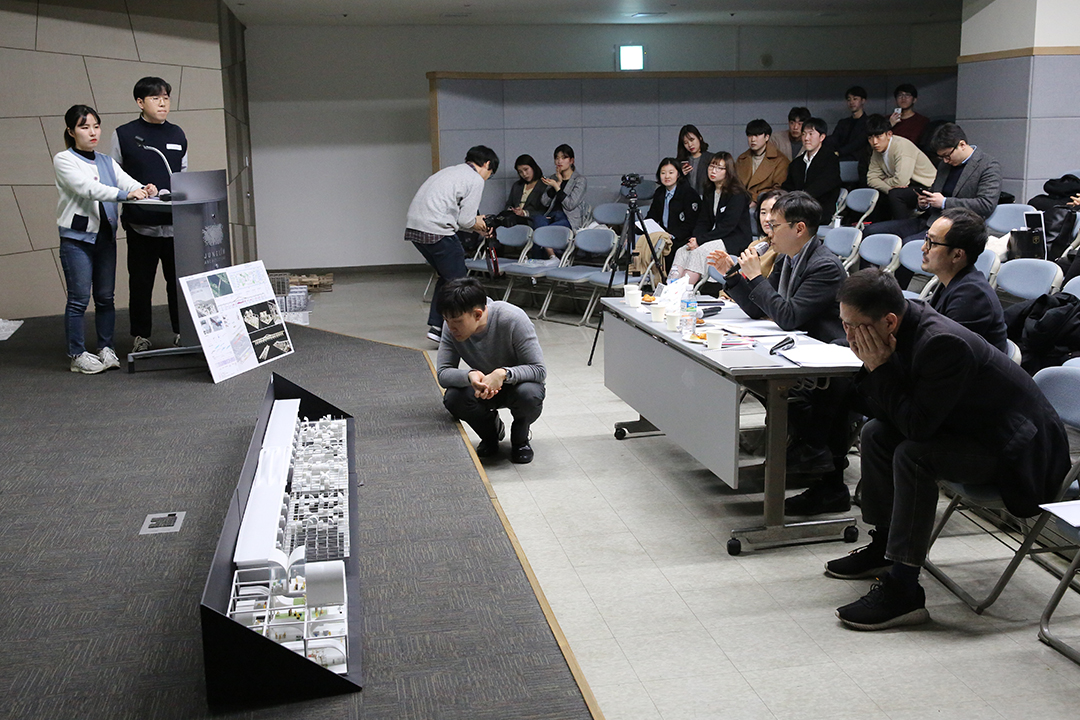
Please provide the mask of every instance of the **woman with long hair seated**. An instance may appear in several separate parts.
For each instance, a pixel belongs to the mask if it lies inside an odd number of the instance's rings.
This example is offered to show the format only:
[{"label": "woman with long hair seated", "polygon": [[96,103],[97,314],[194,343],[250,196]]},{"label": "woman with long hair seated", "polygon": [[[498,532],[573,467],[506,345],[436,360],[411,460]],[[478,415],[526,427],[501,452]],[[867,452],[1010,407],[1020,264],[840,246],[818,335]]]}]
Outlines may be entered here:
[{"label": "woman with long hair seated", "polygon": [[669,157],[663,159],[659,164],[656,175],[658,186],[654,194],[646,217],[659,223],[673,237],[671,248],[677,250],[685,245],[692,234],[697,222],[701,205],[700,198],[680,171],[676,159]]},{"label": "woman with long hair seated", "polygon": [[669,278],[675,280],[685,275],[692,285],[696,285],[706,270],[706,259],[709,253],[715,250],[725,250],[729,253],[740,253],[748,247],[752,239],[749,209],[751,197],[735,171],[735,161],[729,152],[718,152],[713,157],[708,167],[709,184],[702,199],[702,206],[694,234],[683,247],[676,252]]},{"label": "woman with long hair seated", "polygon": [[507,226],[522,224],[534,225],[536,217],[542,215],[546,209],[544,194],[545,188],[541,182],[543,172],[533,157],[524,153],[516,159],[514,166],[519,178],[510,188],[505,209],[498,215]]}]

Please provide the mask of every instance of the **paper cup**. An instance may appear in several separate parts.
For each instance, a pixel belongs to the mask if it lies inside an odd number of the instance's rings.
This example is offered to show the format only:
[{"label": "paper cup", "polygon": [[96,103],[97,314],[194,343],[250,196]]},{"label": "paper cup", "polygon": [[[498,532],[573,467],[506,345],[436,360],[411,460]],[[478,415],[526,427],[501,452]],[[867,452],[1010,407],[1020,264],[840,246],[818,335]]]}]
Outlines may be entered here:
[{"label": "paper cup", "polygon": [[624,299],[625,303],[628,307],[635,308],[640,307],[642,299],[642,295],[639,289],[635,287],[633,291],[628,290],[625,292]]},{"label": "paper cup", "polygon": [[664,322],[664,318],[666,313],[666,307],[661,305],[654,305],[650,307],[652,321],[657,322]]},{"label": "paper cup", "polygon": [[677,313],[669,313],[665,315],[666,326],[669,331],[676,331],[678,328],[678,324],[681,316]]},{"label": "paper cup", "polygon": [[723,331],[716,329],[710,329],[706,331],[706,347],[709,349],[720,349],[724,335]]}]

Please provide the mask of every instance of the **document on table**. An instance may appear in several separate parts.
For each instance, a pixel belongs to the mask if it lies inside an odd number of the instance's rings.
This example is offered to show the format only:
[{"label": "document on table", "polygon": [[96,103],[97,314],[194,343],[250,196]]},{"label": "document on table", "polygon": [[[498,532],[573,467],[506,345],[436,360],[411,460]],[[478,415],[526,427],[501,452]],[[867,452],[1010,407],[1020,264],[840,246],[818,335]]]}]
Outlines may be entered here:
[{"label": "document on table", "polygon": [[1060,518],[1074,527],[1080,528],[1080,500],[1052,503],[1040,505],[1041,508]]},{"label": "document on table", "polygon": [[721,349],[719,350],[705,350],[708,356],[725,367],[734,369],[751,368],[792,367],[775,356],[764,355],[753,349]]},{"label": "document on table", "polygon": [[806,334],[801,331],[794,331],[790,333],[784,330],[771,320],[723,320],[719,323],[723,329],[729,332],[745,336],[757,337],[770,336],[778,336],[792,334]]},{"label": "document on table", "polygon": [[848,367],[857,368],[862,367],[862,362],[850,348],[838,345],[819,343],[806,343],[778,352],[785,358],[803,367]]}]

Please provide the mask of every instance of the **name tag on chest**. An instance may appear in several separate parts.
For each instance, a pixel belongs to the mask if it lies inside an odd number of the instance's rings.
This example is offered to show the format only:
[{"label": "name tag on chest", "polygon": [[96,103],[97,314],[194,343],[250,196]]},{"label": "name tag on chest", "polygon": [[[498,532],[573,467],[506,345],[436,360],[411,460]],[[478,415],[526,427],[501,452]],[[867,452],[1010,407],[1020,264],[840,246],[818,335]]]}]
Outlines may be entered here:
[{"label": "name tag on chest", "polygon": [[166,150],[171,150],[180,151],[184,150],[180,144],[170,143],[166,143]]}]

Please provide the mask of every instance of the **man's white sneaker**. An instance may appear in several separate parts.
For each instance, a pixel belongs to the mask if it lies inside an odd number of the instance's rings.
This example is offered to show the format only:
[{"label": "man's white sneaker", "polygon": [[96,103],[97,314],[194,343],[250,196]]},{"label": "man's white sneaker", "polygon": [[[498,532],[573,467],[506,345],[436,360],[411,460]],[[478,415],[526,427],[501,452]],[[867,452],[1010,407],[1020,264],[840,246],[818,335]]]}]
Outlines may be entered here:
[{"label": "man's white sneaker", "polygon": [[120,368],[120,362],[113,348],[107,347],[99,351],[97,356],[104,367],[105,370],[116,369]]},{"label": "man's white sneaker", "polygon": [[133,343],[132,352],[135,353],[143,352],[149,350],[152,346],[151,340],[140,336],[135,336]]},{"label": "man's white sneaker", "polygon": [[82,354],[71,358],[71,363],[70,368],[72,372],[86,374],[97,374],[104,371],[106,367],[98,357],[88,352],[83,352]]}]

